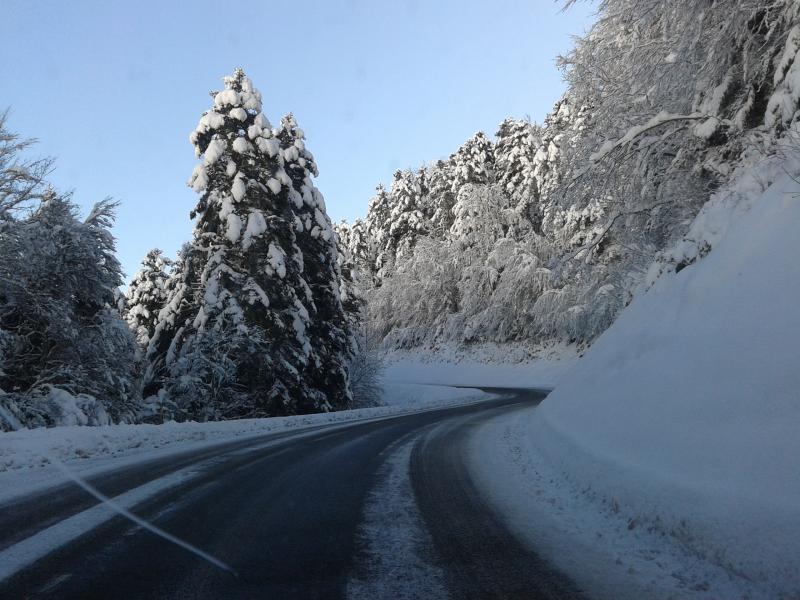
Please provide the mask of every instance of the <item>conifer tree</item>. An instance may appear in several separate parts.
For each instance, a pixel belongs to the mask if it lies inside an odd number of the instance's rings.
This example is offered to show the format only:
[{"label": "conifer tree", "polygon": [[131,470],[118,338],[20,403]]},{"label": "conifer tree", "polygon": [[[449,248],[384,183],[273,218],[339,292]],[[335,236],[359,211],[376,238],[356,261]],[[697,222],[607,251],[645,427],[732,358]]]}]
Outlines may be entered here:
[{"label": "conifer tree", "polygon": [[367,235],[371,245],[370,254],[373,259],[373,281],[376,285],[380,285],[380,280],[391,272],[393,261],[391,254],[383,251],[387,244],[392,211],[392,199],[381,183],[376,188],[376,195],[369,201],[367,216],[365,220]]},{"label": "conifer tree", "polygon": [[430,227],[422,208],[424,177],[417,176],[411,170],[397,171],[394,175],[391,190],[391,211],[388,235],[384,251],[390,253],[394,256],[401,255],[408,255],[415,243],[417,237],[425,233]]},{"label": "conifer tree", "polygon": [[334,226],[340,245],[345,251],[356,272],[362,275],[359,279],[361,285],[369,284],[374,273],[374,258],[371,253],[370,242],[365,222],[361,219],[356,219],[351,226],[345,221],[339,223]]},{"label": "conifer tree", "polygon": [[365,304],[365,299],[359,287],[359,271],[352,253],[350,249],[352,229],[345,221],[334,226],[337,246],[337,256],[341,304],[352,334],[356,334],[360,326],[361,312]]},{"label": "conifer tree", "polygon": [[509,200],[509,205],[514,208],[520,221],[515,229],[518,237],[531,228],[537,232],[541,232],[541,217],[539,209],[538,192],[535,175],[534,158],[540,142],[530,121],[508,118],[501,123],[496,134],[497,139],[494,148],[494,157],[498,183]]},{"label": "conifer tree", "polygon": [[326,209],[322,194],[310,179],[319,173],[312,154],[306,149],[304,132],[298,127],[295,117],[290,113],[281,119],[276,135],[280,143],[285,169],[292,181],[292,188],[289,193],[295,217],[296,244],[302,257],[303,279],[308,286],[303,300],[309,311],[310,325],[308,334],[314,341],[310,358],[304,376],[318,396],[316,403],[321,405],[328,402],[333,406],[345,406],[350,403],[346,371],[347,357],[353,347],[350,326],[343,309],[339,286],[340,278],[336,235]]},{"label": "conifer tree", "polygon": [[285,169],[281,144],[261,110],[261,96],[240,68],[224,79],[225,89],[213,95],[215,105],[203,115],[191,139],[200,160],[188,183],[201,196],[191,217],[197,218],[192,242],[183,253],[179,274],[149,346],[151,364],[162,367],[159,376],[189,415],[198,418],[222,418],[297,413],[339,408],[346,399],[346,391],[330,397],[304,376],[312,358],[310,285],[304,278],[304,256],[297,244],[293,203],[294,182]]},{"label": "conifer tree", "polygon": [[477,184],[489,184],[494,182],[494,156],[492,143],[483,132],[477,132],[462,145],[451,158],[453,166],[453,192],[457,194],[459,189],[468,183]]},{"label": "conifer tree", "polygon": [[124,304],[124,317],[140,346],[146,347],[154,332],[157,318],[167,299],[166,283],[168,279],[168,270],[172,263],[170,259],[164,256],[160,249],[152,249],[145,257],[140,268],[129,285]]},{"label": "conifer tree", "polygon": [[453,191],[453,167],[452,162],[439,160],[430,170],[428,178],[428,199],[426,203],[429,208],[432,232],[435,237],[442,239],[453,224],[453,207],[455,203],[455,195]]}]

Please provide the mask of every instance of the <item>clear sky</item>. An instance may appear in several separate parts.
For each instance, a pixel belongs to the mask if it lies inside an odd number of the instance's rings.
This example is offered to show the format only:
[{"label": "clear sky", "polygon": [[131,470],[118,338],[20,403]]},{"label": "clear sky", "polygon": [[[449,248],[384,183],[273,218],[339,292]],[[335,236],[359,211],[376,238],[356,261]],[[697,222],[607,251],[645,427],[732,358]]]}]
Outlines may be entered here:
[{"label": "clear sky", "polygon": [[408,0],[404,1],[334,0],[223,2],[213,1],[4,0],[0,27],[0,108],[11,107],[10,129],[40,140],[35,154],[54,156],[58,164],[52,180],[60,189],[75,189],[75,200],[84,207],[109,195],[122,202],[115,231],[122,265],[130,276],[147,250],[159,246],[172,255],[192,233],[188,215],[197,197],[185,184],[196,162],[188,136],[212,101],[206,92],[222,88],[221,77],[241,65],[263,95],[265,114],[275,125],[286,111],[294,112],[321,169],[317,182],[334,220],[361,217],[378,182],[390,183],[393,171],[446,157],[478,129],[491,135],[505,116],[526,117],[540,122],[565,88],[554,58],[569,49],[572,36],[584,33],[592,21],[592,3],[579,3],[563,13],[562,3],[551,0]]}]

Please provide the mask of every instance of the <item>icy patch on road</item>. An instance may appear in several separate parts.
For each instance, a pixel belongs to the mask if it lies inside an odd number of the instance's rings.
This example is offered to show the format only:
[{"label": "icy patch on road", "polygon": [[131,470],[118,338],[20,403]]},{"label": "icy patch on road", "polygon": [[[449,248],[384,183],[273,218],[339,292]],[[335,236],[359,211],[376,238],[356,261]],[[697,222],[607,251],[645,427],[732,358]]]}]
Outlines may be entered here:
[{"label": "icy patch on road", "polygon": [[682,538],[693,535],[691,531],[667,530],[637,514],[630,514],[612,497],[604,496],[585,483],[572,479],[557,467],[559,458],[548,454],[546,448],[536,442],[545,433],[536,428],[535,407],[526,411],[501,416],[481,426],[469,442],[470,467],[476,484],[513,532],[536,552],[575,581],[579,588],[590,592],[592,598],[612,600],[653,600],[726,598],[752,600],[772,597],[762,582],[750,581],[714,562],[713,557],[704,557],[687,549]]},{"label": "icy patch on road", "polygon": [[436,599],[449,597],[445,583],[445,573],[431,560],[435,552],[432,540],[426,530],[416,504],[410,479],[409,466],[413,443],[407,442],[398,450],[394,445],[384,452],[394,452],[378,473],[380,482],[371,492],[365,503],[364,512],[358,534],[359,554],[360,560],[347,586],[346,597],[351,600],[373,600],[377,598],[408,599]]}]

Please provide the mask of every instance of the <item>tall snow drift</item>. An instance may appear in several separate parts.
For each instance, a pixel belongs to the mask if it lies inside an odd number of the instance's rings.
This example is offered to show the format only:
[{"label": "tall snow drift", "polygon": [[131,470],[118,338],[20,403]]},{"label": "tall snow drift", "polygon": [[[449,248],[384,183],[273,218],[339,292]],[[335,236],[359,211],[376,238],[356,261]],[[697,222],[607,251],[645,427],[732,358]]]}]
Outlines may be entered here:
[{"label": "tall snow drift", "polygon": [[735,573],[774,586],[776,593],[800,592],[800,355],[800,185],[785,174],[759,196],[750,198],[753,207],[734,218],[707,258],[658,279],[650,290],[636,298],[541,406],[532,423],[538,442],[571,476],[616,502],[635,519],[675,537],[692,550]]}]

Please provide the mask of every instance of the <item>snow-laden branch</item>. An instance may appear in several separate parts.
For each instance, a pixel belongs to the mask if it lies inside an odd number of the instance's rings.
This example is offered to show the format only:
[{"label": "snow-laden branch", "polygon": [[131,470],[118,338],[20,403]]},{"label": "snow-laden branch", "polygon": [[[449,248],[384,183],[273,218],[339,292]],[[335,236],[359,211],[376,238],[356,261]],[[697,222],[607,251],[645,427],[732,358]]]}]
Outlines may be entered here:
[{"label": "snow-laden branch", "polygon": [[590,156],[590,161],[594,163],[601,161],[612,152],[621,147],[628,145],[643,134],[651,130],[668,123],[679,121],[686,121],[706,119],[709,115],[697,112],[689,114],[675,114],[662,111],[643,124],[631,127],[622,137],[615,141],[607,140],[599,150]]},{"label": "snow-laden branch", "polygon": [[669,201],[663,201],[639,209],[631,210],[618,210],[613,213],[600,231],[594,236],[590,242],[581,246],[574,251],[563,258],[559,263],[564,264],[583,254],[588,258],[589,254],[594,248],[600,244],[619,218],[650,212],[669,203]]}]

